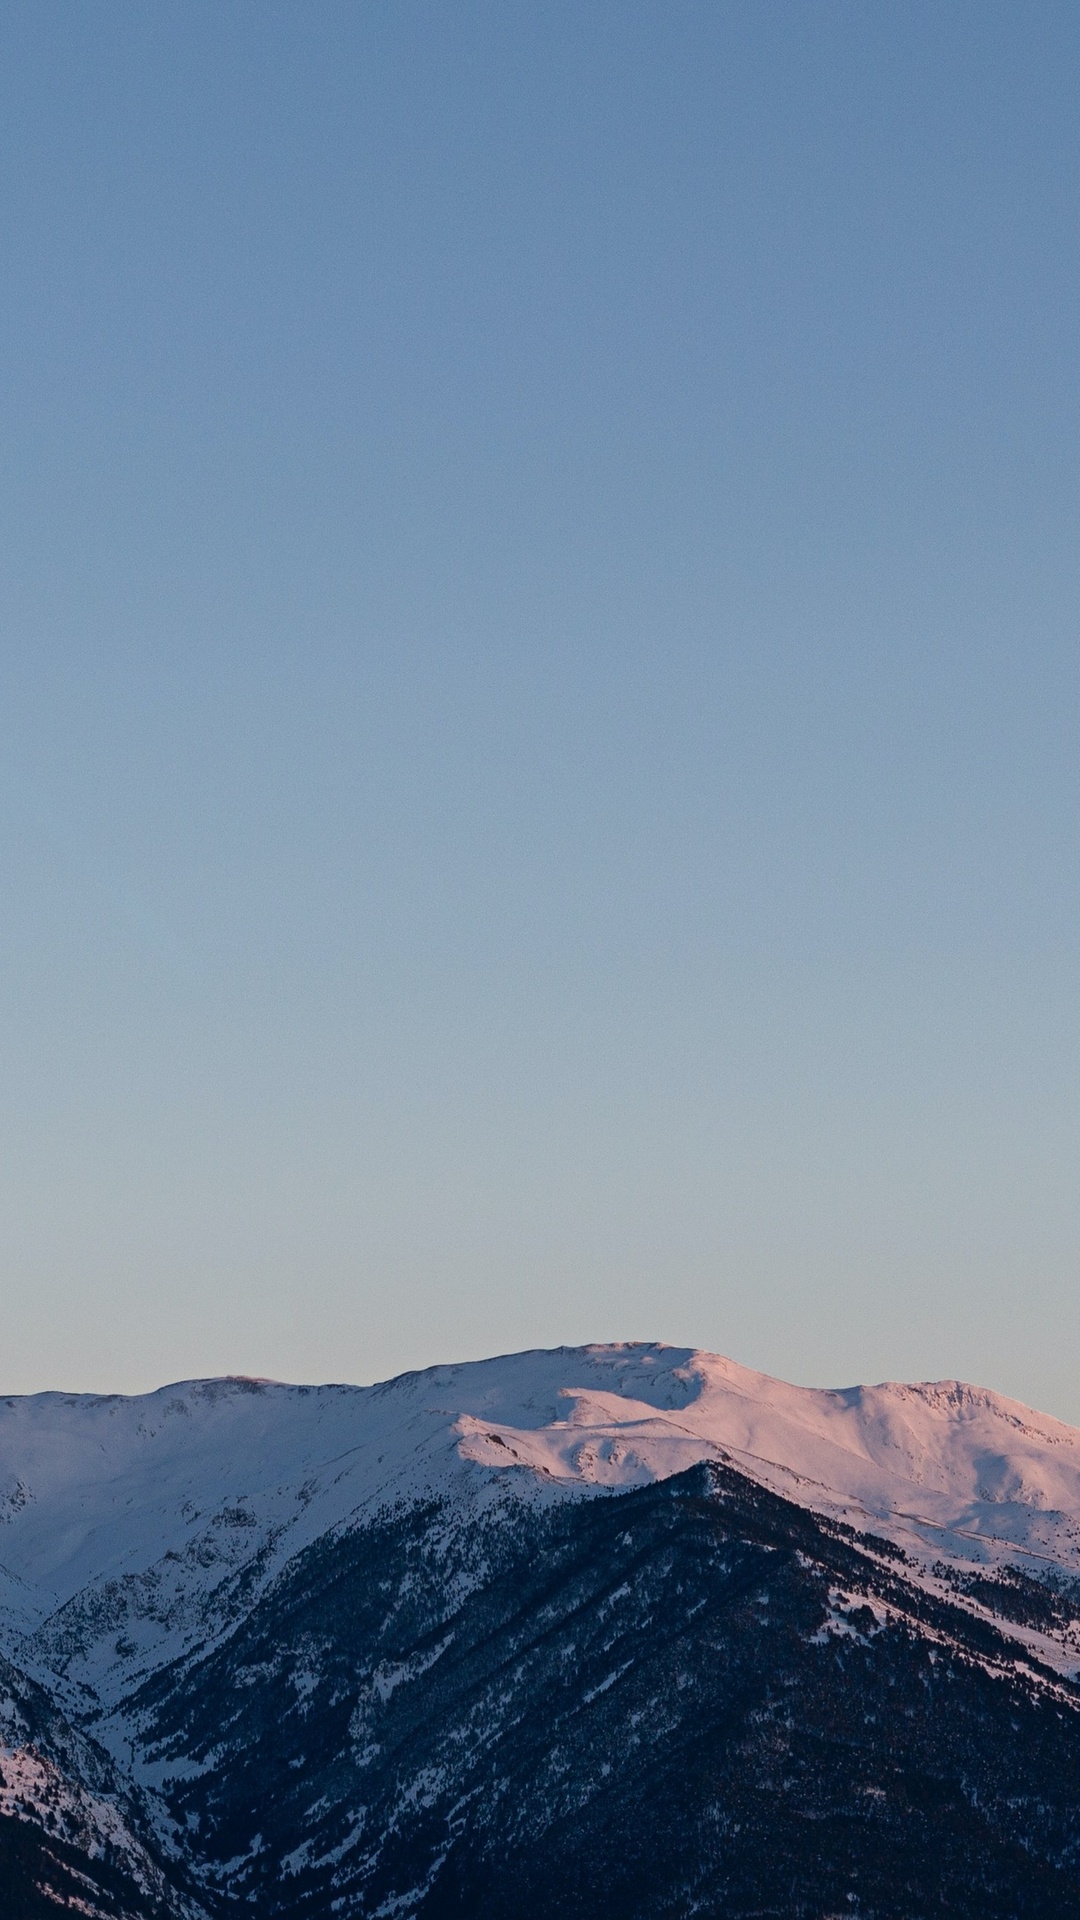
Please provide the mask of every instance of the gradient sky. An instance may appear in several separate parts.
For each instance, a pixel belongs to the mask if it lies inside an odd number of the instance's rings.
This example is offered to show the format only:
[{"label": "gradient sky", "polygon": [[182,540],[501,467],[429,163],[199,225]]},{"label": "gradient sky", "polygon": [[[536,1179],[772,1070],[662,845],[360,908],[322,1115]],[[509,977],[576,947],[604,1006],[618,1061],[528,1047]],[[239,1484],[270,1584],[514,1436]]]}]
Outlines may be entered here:
[{"label": "gradient sky", "polygon": [[707,0],[391,0],[8,0],[0,17],[0,1259],[2,1388],[140,1389],[196,1373],[351,1379],[535,1344],[647,1337],[707,1346],[800,1382],[963,1375],[1080,1421],[1080,982],[1078,550],[1080,9],[979,0]]}]

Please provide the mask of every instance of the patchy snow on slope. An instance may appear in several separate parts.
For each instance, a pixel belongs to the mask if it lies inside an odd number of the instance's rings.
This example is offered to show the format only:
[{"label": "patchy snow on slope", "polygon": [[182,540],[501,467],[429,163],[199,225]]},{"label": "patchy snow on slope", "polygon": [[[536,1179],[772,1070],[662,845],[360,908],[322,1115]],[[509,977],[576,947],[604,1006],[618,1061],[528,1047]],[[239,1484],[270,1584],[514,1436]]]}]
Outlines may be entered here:
[{"label": "patchy snow on slope", "polygon": [[[63,1773],[32,1744],[14,1745],[0,1742],[0,1814],[38,1827],[48,1836],[81,1850],[88,1861],[118,1860],[141,1893],[154,1903],[167,1899],[168,1889],[163,1874],[134,1834],[116,1801],[92,1792]],[[199,1910],[174,1896],[173,1907],[195,1918]],[[83,1911],[96,1914],[100,1909],[89,1904]],[[71,1904],[70,1897],[66,1902],[58,1896],[57,1904]]]}]

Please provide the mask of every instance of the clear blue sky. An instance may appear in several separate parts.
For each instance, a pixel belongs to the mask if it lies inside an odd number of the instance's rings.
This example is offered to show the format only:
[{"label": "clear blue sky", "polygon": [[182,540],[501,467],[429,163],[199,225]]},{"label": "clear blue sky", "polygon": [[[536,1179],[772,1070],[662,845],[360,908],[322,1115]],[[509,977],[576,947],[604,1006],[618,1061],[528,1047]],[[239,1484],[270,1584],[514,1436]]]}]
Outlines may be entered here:
[{"label": "clear blue sky", "polygon": [[368,1380],[411,1365],[563,1340],[651,1337],[704,1345],[802,1382],[963,1374],[1080,1420],[1080,928],[1078,563],[1080,10],[1070,2],[669,1],[9,0],[0,19],[0,623],[0,1387],[139,1388],[199,1372]]}]

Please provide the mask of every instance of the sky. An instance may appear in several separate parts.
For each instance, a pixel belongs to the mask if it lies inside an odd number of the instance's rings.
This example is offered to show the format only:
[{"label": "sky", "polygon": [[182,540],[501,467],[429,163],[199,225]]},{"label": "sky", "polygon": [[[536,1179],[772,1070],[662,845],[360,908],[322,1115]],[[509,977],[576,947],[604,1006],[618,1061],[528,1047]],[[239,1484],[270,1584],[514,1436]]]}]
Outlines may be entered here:
[{"label": "sky", "polygon": [[534,1345],[651,1338],[710,1348],[800,1383],[963,1376],[1080,1422],[1080,773],[1078,613],[1080,10],[979,0],[454,0],[107,0],[7,0],[0,39],[0,1387],[135,1391],[198,1374],[353,1380]]}]

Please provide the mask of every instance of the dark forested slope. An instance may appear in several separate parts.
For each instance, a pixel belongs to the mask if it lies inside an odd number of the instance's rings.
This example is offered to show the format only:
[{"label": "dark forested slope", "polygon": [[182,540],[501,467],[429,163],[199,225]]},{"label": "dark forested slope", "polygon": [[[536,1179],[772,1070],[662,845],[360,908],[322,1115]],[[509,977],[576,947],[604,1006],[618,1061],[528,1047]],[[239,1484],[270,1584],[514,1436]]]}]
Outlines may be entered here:
[{"label": "dark forested slope", "polygon": [[640,1491],[494,1519],[462,1538],[434,1502],[376,1526],[333,1536],[299,1556],[223,1646],[162,1672],[123,1708],[143,1763],[151,1762],[213,1908],[275,1917],[412,1913],[430,1920],[661,1920],[661,1916],[953,1916],[958,1920],[1080,1916],[1080,1695],[1006,1636],[1024,1610],[1023,1585],[1012,1579],[999,1624],[912,1581],[896,1547],[822,1521],[726,1468],[701,1468]]}]

